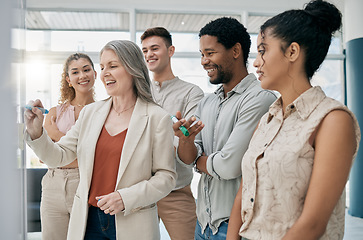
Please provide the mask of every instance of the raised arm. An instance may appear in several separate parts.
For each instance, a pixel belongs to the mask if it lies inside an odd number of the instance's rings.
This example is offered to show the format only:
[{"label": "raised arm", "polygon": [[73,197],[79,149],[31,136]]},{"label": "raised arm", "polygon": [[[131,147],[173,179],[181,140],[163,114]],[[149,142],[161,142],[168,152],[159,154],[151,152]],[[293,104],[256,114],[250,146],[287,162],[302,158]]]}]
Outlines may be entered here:
[{"label": "raised arm", "polygon": [[[174,132],[177,137],[179,137],[179,143],[177,151],[178,156],[180,160],[186,164],[192,164],[196,159],[198,155],[198,151],[197,148],[194,143],[195,138],[198,133],[203,129],[204,125],[201,121],[199,121],[191,127],[191,126],[196,119],[195,117],[191,117],[189,120],[181,119],[181,114],[179,111],[176,113],[176,117],[181,120],[180,121],[176,123],[173,124],[173,126]],[[189,132],[189,136],[185,136],[181,131],[179,127],[183,125],[187,128]]]},{"label": "raised arm", "polygon": [[33,106],[33,109],[31,110],[26,109],[24,113],[24,117],[26,126],[26,130],[32,140],[34,140],[38,138],[42,135],[43,131],[43,125],[44,117],[42,111],[36,108],[39,107],[43,107],[43,106],[42,102],[38,99],[37,100],[28,102],[28,105]]},{"label": "raised arm", "polygon": [[[39,124],[37,128],[33,127],[31,122],[27,123],[27,130],[25,134],[24,138],[28,145],[32,148],[35,153],[47,166],[51,167],[55,167],[64,166],[70,163],[76,159],[77,155],[77,146],[79,138],[79,132],[82,124],[84,113],[84,109],[80,113],[79,119],[76,123],[59,142],[55,143],[52,140],[48,135],[46,131],[43,131],[42,124]],[[38,131],[34,131],[34,129],[38,129]]]},{"label": "raised arm", "polygon": [[352,164],[353,156],[356,150],[357,146],[355,131],[352,118],[346,111],[336,110],[329,113],[324,119],[316,131],[316,137],[312,136],[312,144],[315,148],[315,153],[313,170],[302,213],[296,222],[282,239],[287,240],[293,239],[296,240],[302,239],[306,240],[313,239],[318,239],[325,231],[334,208],[336,206],[345,186],[350,170]]}]

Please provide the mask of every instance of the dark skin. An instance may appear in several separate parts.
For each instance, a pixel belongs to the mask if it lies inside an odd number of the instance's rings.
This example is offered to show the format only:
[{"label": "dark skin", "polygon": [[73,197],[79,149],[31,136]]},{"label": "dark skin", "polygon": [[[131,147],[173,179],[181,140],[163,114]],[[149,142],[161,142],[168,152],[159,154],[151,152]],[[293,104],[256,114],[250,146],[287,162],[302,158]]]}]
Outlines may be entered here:
[{"label": "dark skin", "polygon": [[[194,116],[187,120],[181,118],[181,111],[177,111],[175,117],[180,120],[178,122],[173,124],[173,129],[176,136],[179,137],[179,144],[183,144],[184,145],[192,151],[178,151],[178,155],[183,157],[187,159],[194,159],[191,161],[185,162],[186,164],[190,164],[194,161],[195,157],[197,154],[197,150],[194,144],[195,136],[204,128],[204,124],[200,121],[198,121],[195,125],[191,126],[196,120]],[[204,172],[207,174],[209,174],[206,168],[206,162],[208,157],[204,155],[199,157],[196,163],[196,166],[199,171]],[[179,128],[182,125],[187,128],[189,132],[189,136],[184,136],[184,135]]]},{"label": "dark skin", "polygon": [[[216,36],[204,35],[200,38],[201,65],[206,70],[212,84],[222,84],[225,95],[230,91],[244,78],[248,75],[248,74],[243,57],[243,51],[240,43],[236,43],[232,48],[226,49],[223,44],[219,43]],[[200,171],[210,175],[207,170],[207,161],[208,157],[204,154],[197,159],[195,159],[197,155],[197,150],[194,144],[195,136],[203,129],[204,125],[201,121],[191,127],[192,123],[196,120],[194,116],[190,120],[181,119],[181,115],[179,111],[176,115],[176,117],[181,120],[173,125],[175,135],[179,137],[178,155],[183,162],[187,164],[191,164],[196,160],[196,164],[196,168]],[[184,136],[178,128],[182,125],[185,126],[191,134],[187,137]]]}]

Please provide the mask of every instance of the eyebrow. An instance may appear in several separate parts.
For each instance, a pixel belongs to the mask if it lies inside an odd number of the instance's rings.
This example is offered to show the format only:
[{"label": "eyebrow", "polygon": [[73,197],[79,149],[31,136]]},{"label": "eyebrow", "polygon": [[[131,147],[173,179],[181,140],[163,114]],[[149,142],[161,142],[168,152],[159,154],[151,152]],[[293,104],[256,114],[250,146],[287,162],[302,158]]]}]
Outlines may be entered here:
[{"label": "eyebrow", "polygon": [[[150,48],[155,47],[160,47],[160,45],[156,44],[154,44],[150,46]],[[147,49],[147,47],[143,47],[142,49]]]},{"label": "eyebrow", "polygon": [[268,45],[266,43],[262,42],[257,46],[257,48],[262,47]]},{"label": "eyebrow", "polygon": [[199,50],[200,52],[205,51],[217,51],[215,49],[211,48],[207,48],[205,49]]},{"label": "eyebrow", "polygon": [[[91,66],[87,64],[82,67],[83,68],[85,68]],[[72,68],[71,71],[76,70],[78,70],[78,68]]]},{"label": "eyebrow", "polygon": [[[115,60],[111,60],[107,62],[106,61],[105,65],[114,63],[118,63],[120,61]],[[103,65],[101,62],[100,65]]]}]

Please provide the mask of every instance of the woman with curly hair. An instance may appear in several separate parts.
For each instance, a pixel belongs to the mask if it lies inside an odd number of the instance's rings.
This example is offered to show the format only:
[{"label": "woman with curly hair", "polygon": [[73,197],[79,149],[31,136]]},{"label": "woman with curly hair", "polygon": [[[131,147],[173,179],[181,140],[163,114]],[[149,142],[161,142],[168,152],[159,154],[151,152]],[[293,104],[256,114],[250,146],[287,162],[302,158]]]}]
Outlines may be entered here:
[{"label": "woman with curly hair", "polygon": [[[75,123],[78,118],[80,112],[85,105],[94,102],[94,85],[96,76],[96,72],[92,61],[88,55],[81,53],[76,53],[69,56],[65,62],[63,69],[60,91],[59,105],[51,108],[44,122],[44,127],[50,137],[54,142],[58,142]],[[79,181],[79,175],[77,158],[74,161],[63,167],[49,168],[42,180],[41,219],[42,235],[42,239],[65,240],[67,237],[68,226],[74,197]]]}]

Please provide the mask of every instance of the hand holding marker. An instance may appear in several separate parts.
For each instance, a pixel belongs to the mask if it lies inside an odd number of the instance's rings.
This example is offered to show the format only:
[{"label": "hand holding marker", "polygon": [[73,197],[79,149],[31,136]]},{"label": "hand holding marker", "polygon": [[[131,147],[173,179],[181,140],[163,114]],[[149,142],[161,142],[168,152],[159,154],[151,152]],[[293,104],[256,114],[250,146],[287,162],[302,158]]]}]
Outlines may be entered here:
[{"label": "hand holding marker", "polygon": [[[50,112],[48,110],[40,107],[37,107],[38,109],[42,111],[43,114],[47,114]],[[29,110],[32,111],[33,107],[34,106],[26,105],[24,107]]]},{"label": "hand holding marker", "polygon": [[[189,136],[189,132],[184,126],[180,126],[179,128],[185,136]],[[173,122],[173,123],[177,123],[179,121],[176,117],[172,115],[171,118]]]}]

